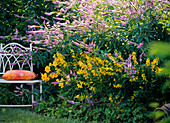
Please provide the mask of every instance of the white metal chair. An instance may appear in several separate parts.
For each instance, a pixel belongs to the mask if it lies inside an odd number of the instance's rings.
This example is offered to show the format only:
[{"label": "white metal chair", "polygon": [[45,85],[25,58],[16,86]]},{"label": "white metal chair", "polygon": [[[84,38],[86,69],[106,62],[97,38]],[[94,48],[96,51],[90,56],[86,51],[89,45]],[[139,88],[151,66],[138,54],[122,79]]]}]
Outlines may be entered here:
[{"label": "white metal chair", "polygon": [[[32,58],[30,53],[32,50],[32,44],[30,44],[30,47],[25,47],[18,43],[10,43],[4,46],[1,42],[0,47],[0,76],[4,74],[7,70],[24,70],[28,68],[29,68],[30,71],[33,71],[33,64],[31,58]],[[28,80],[14,81],[10,81],[2,79],[0,79],[0,84],[13,83],[27,84],[30,83],[32,84],[32,90],[34,89],[34,85],[35,83],[39,83],[40,85],[40,100],[42,100],[42,81],[40,80]],[[26,105],[0,105],[0,107],[31,107],[33,108],[35,103],[34,99],[34,95],[32,92],[32,104]],[[30,57],[28,58],[27,59],[25,56],[29,55]],[[25,58],[23,58],[24,56]]]}]

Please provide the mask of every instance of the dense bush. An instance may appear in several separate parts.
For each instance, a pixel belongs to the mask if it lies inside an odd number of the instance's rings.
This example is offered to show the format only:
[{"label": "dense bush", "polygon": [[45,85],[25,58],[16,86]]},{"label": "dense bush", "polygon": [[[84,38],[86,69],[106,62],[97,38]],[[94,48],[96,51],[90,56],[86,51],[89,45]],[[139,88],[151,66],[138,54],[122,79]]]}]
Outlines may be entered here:
[{"label": "dense bush", "polygon": [[[90,120],[104,121],[108,122],[116,119],[120,122],[121,121],[129,121],[144,122],[148,117],[139,113],[146,111],[148,103],[159,98],[159,101],[165,101],[168,97],[161,94],[161,90],[160,86],[166,81],[166,77],[160,77],[155,74],[159,73],[163,70],[157,66],[159,59],[157,58],[151,62],[147,59],[146,63],[138,63],[135,52],[132,53],[126,61],[120,56],[114,58],[110,56],[100,58],[98,55],[98,57],[94,54],[87,54],[80,51],[80,54],[75,53],[73,50],[70,51],[72,59],[71,62],[67,61],[67,57],[65,57],[58,53],[54,57],[54,61],[45,68],[46,73],[42,74],[42,80],[50,84],[57,84],[53,89],[55,88],[52,93],[55,95],[58,95],[63,99],[62,106],[67,107],[68,104],[68,110],[73,113],[70,114],[65,108],[62,114],[56,112],[64,109],[56,108],[62,104],[57,102],[53,105],[54,107],[49,109],[57,111],[49,114],[52,115],[70,117],[70,115],[74,118],[80,118],[81,120],[92,121]],[[122,117],[117,118],[119,113]],[[133,109],[129,110],[129,105]],[[128,115],[132,112],[133,112],[129,117]],[[85,120],[85,115],[89,115],[87,116]],[[87,110],[93,110],[89,112]],[[44,113],[49,113],[49,111]],[[148,100],[148,96],[150,97]],[[133,119],[129,118],[133,117]],[[127,61],[127,63],[124,62]]]},{"label": "dense bush", "polygon": [[[155,101],[159,102],[161,104],[169,102],[167,95],[170,93],[168,88],[163,94],[161,88],[169,77],[167,73],[160,75],[156,73],[161,73],[162,69],[159,67],[162,61],[157,58],[148,58],[147,53],[148,49],[147,44],[153,40],[160,40],[169,41],[169,36],[167,32],[167,28],[169,23],[168,16],[168,1],[141,1],[130,1],[124,2],[112,1],[104,2],[96,1],[80,2],[72,1],[72,3],[66,2],[55,2],[61,5],[66,4],[68,9],[60,10],[65,14],[56,18],[58,20],[62,20],[66,21],[58,23],[50,28],[45,27],[45,30],[39,30],[39,32],[32,31],[31,34],[43,34],[43,37],[47,37],[51,40],[40,41],[41,43],[45,43],[44,48],[51,51],[55,50],[57,53],[53,56],[55,60],[45,67],[46,73],[42,74],[42,80],[49,85],[48,92],[51,97],[48,101],[40,103],[40,107],[37,107],[37,111],[50,115],[54,115],[60,117],[65,117],[74,118],[86,121],[122,122],[151,122],[150,112],[149,103]],[[57,15],[62,15],[62,13],[58,13]]]}]

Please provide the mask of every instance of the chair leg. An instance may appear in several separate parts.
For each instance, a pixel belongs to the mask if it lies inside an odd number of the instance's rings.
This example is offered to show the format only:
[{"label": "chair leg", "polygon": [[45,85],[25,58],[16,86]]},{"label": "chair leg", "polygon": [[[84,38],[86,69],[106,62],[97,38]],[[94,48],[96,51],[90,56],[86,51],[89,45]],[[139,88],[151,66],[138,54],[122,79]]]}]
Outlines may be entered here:
[{"label": "chair leg", "polygon": [[34,92],[33,94],[34,86],[34,82],[32,85],[32,110],[34,107]]}]

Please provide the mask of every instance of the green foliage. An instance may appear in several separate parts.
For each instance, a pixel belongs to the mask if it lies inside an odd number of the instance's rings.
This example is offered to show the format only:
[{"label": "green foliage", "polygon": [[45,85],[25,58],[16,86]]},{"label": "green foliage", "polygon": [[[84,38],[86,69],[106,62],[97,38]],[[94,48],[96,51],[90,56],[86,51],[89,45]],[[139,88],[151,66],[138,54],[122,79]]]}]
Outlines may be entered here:
[{"label": "green foliage", "polygon": [[[15,29],[18,29],[20,35],[25,35],[27,30],[28,30],[28,25],[32,25],[34,24],[34,20],[40,23],[40,24],[43,22],[41,18],[39,17],[43,16],[47,17],[44,14],[44,12],[49,12],[55,10],[54,5],[51,1],[39,0],[40,1],[35,0],[31,1],[17,0],[10,1],[12,0],[3,0],[1,1],[0,2],[0,36],[4,36],[11,35],[15,32]],[[17,14],[20,17],[16,17]],[[52,21],[52,20],[50,17],[49,19]]]},{"label": "green foliage", "polygon": [[40,95],[38,90],[36,90],[40,88],[39,87],[38,85],[35,85],[35,89],[31,91],[31,86],[29,85],[24,84],[23,87],[19,87],[22,85],[18,84],[0,84],[0,90],[1,88],[0,95],[0,100],[1,98],[0,103],[2,105],[15,105],[19,104],[17,105],[26,104],[31,104],[32,98],[31,100],[32,96],[32,92],[35,96],[35,100],[38,101],[40,97],[38,96]]},{"label": "green foliage", "polygon": [[[150,9],[149,7],[144,10],[144,14],[138,12],[137,17],[130,17],[130,15],[126,13],[121,14],[118,12],[108,14],[107,12],[102,15],[104,8],[110,7],[111,10],[116,9],[116,4],[112,9],[110,4],[101,3],[97,8],[93,10],[95,17],[92,13],[84,14],[88,11],[87,7],[81,14],[78,11],[80,3],[76,3],[71,9],[63,18],[70,21],[70,17],[76,16],[76,19],[71,21],[71,23],[64,24],[64,28],[55,28],[62,31],[60,34],[64,34],[64,36],[53,50],[57,52],[53,57],[55,59],[45,67],[45,73],[42,74],[42,79],[45,83],[46,88],[49,84],[48,90],[51,92],[46,95],[52,95],[50,99],[47,98],[48,101],[42,102],[40,107],[37,107],[37,112],[45,113],[47,115],[53,115],[61,117],[69,117],[85,121],[124,122],[152,122],[152,118],[150,116],[151,109],[149,107],[149,102],[158,102],[162,105],[165,101],[169,101],[167,95],[169,95],[169,88],[163,94],[161,88],[168,79],[168,74],[163,73],[160,65],[162,58],[159,62],[159,58],[148,58],[147,53],[149,47],[145,47],[150,42],[154,40],[162,40],[169,41],[169,36],[164,25],[168,26],[167,22],[161,25],[159,21],[166,20],[168,17],[162,18],[162,11],[155,11],[155,8]],[[42,35],[51,37],[50,44],[54,43],[56,39],[53,34],[49,34],[54,28],[55,27],[50,27],[44,31],[47,31]],[[87,24],[89,20],[83,16],[91,17],[97,23],[91,23],[89,29],[82,25],[85,23]],[[123,21],[116,18],[126,15],[126,23],[124,24],[119,21]],[[142,6],[147,4],[145,3],[137,3],[141,5]],[[89,5],[92,3],[84,3],[84,5]],[[48,50],[48,44],[44,47]],[[127,6],[132,7],[129,3]],[[153,16],[158,15],[158,18]],[[157,73],[162,73],[160,76]],[[52,106],[49,109],[48,106]],[[154,11],[157,13],[152,13]],[[54,86],[53,84],[58,84]]]}]

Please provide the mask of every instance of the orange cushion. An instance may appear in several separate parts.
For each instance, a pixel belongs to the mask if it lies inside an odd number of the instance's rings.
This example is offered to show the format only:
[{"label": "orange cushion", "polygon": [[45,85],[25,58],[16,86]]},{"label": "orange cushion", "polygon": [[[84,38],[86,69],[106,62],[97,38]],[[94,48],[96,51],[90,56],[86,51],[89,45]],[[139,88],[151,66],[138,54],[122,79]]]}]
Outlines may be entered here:
[{"label": "orange cushion", "polygon": [[30,71],[24,70],[10,70],[6,72],[1,78],[2,78],[6,80],[31,80],[35,78],[36,77],[35,73]]}]

